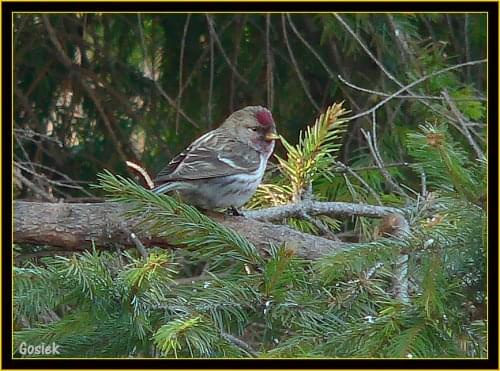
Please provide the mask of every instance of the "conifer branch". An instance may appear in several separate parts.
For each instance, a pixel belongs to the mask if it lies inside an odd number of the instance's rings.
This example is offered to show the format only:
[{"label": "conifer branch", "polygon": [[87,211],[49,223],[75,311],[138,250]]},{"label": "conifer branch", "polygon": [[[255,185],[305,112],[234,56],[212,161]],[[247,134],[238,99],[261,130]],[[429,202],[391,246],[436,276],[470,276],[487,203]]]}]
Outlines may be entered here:
[{"label": "conifer branch", "polygon": [[458,122],[462,128],[461,132],[465,136],[467,140],[473,148],[476,153],[478,158],[484,157],[484,155],[481,149],[472,137],[466,124],[466,120],[455,104],[446,90],[442,90],[442,94],[446,102],[449,106],[452,112],[457,119]]},{"label": "conifer branch", "polygon": [[342,108],[343,103],[337,104],[333,103],[326,111],[318,117],[313,125],[308,127],[300,133],[298,145],[293,145],[284,138],[281,138],[281,142],[287,151],[287,160],[276,155],[281,173],[291,183],[291,193],[288,198],[292,201],[297,202],[304,198],[304,193],[320,175],[326,175],[341,145],[336,141],[342,136],[346,129],[345,122],[341,117],[346,113],[346,109]]},{"label": "conifer branch", "polygon": [[[117,244],[128,246],[135,246],[134,242],[124,230],[120,215],[126,212],[127,207],[116,202],[94,203],[55,203],[14,201],[14,243],[43,244],[61,247],[68,250],[80,251],[90,248],[93,240],[98,247],[110,249]],[[209,215],[213,221],[236,231],[251,242],[258,250],[263,251],[269,249],[269,244],[282,245],[286,243],[300,257],[307,259],[316,259],[323,255],[342,249],[348,249],[355,245],[302,233],[285,226],[268,223],[299,215],[304,212],[311,216],[319,215],[350,216],[354,215],[379,218],[392,213],[401,211],[395,208],[335,202],[306,201],[298,204],[292,204],[245,212],[245,217],[228,216],[220,213],[213,213]],[[179,248],[183,245],[175,245],[168,239],[142,231],[135,233],[145,247],[158,246],[166,248]],[[131,219],[126,222],[128,229],[136,231],[138,219]]]},{"label": "conifer branch", "polygon": [[[94,203],[58,203],[14,201],[14,243],[20,243],[57,246],[67,250],[79,251],[90,249],[93,241],[98,248],[113,249],[116,245],[131,246],[136,246],[134,242],[124,230],[121,223],[121,215],[127,211],[127,207],[116,202]],[[210,215],[212,221],[235,231],[250,242],[261,252],[267,251],[269,244],[281,245],[285,244],[295,251],[297,256],[307,259],[314,259],[339,249],[348,248],[348,244],[302,233],[285,226],[272,224],[237,216],[229,216],[219,213],[214,213]],[[181,248],[186,245],[174,243],[171,239],[143,231],[135,232],[137,237],[145,247],[158,246],[164,248]],[[132,218],[125,223],[130,230],[136,231],[139,220]]]},{"label": "conifer branch", "polygon": [[381,218],[392,213],[402,213],[399,209],[391,207],[368,205],[358,204],[343,202],[323,202],[310,200],[306,200],[301,202],[257,210],[250,210],[244,212],[245,217],[262,221],[280,221],[287,218],[294,217],[300,218],[304,213],[310,216],[325,215],[339,217],[360,216],[377,218]]},{"label": "conifer branch", "polygon": [[351,121],[358,118],[368,115],[375,111],[384,105],[391,100],[397,97],[402,93],[419,84],[433,77],[444,73],[449,71],[468,66],[485,63],[487,62],[487,59],[482,59],[459,64],[458,64],[435,71],[420,78],[404,86],[367,110],[350,117],[346,118],[346,120]]},{"label": "conifer branch", "polygon": [[[394,268],[393,287],[395,298],[406,303],[409,301],[408,288],[408,265],[409,255],[402,253],[398,257]],[[400,214],[392,214],[385,217],[380,228],[380,234],[402,240],[408,238],[410,234],[410,227],[407,220]]]},{"label": "conifer branch", "polygon": [[241,349],[252,357],[258,357],[258,353],[254,350],[253,351],[252,347],[240,339],[239,339],[232,335],[224,332],[221,332],[220,334],[222,338],[239,348]]}]

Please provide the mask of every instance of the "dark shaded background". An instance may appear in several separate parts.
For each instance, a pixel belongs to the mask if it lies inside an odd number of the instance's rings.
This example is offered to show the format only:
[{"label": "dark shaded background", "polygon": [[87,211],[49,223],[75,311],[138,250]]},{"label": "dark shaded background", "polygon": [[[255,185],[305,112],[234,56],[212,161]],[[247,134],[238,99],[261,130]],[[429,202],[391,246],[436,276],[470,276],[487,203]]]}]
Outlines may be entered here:
[{"label": "dark shaded background", "polygon": [[[309,124],[333,102],[345,101],[345,106],[355,114],[367,109],[385,97],[353,89],[338,79],[338,75],[350,83],[370,90],[391,94],[399,88],[370,58],[346,27],[331,14],[126,14],[79,13],[47,15],[48,26],[40,14],[18,14],[14,15],[14,90],[15,171],[42,191],[38,193],[17,178],[16,196],[59,199],[94,195],[87,185],[96,182],[96,175],[104,168],[130,176],[135,174],[125,166],[126,159],[135,162],[154,175],[177,153],[197,137],[218,125],[230,112],[247,105],[265,105],[271,109],[278,123],[280,133],[295,143],[299,130]],[[387,70],[404,85],[446,66],[486,58],[486,14],[395,13],[391,14],[340,14],[346,23]],[[404,161],[408,158],[401,144],[407,132],[426,122],[443,121],[442,92],[445,88],[472,122],[484,121],[486,76],[484,63],[437,76],[414,88],[414,92],[439,99],[394,99],[377,112],[379,149],[387,163]],[[371,128],[371,116],[366,116],[351,123],[345,138],[340,160],[352,166],[372,165],[372,161],[360,128]],[[477,126],[478,137],[482,137],[483,126]],[[454,132],[466,146],[464,137]]]}]

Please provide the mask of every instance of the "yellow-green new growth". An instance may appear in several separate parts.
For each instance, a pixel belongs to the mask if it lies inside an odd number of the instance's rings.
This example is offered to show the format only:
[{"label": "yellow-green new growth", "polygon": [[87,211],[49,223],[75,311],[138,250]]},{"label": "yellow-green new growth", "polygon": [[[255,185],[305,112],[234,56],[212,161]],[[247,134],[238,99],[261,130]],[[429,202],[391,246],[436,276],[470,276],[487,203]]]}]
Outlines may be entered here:
[{"label": "yellow-green new growth", "polygon": [[299,134],[299,141],[297,145],[290,144],[285,138],[281,137],[281,141],[287,152],[287,160],[275,155],[278,161],[281,174],[287,179],[289,186],[281,186],[262,184],[259,189],[257,196],[275,205],[299,201],[320,174],[328,176],[330,168],[341,145],[340,139],[346,128],[346,121],[339,118],[348,112],[342,107],[342,103],[333,103],[326,111],[318,117],[313,125],[308,127]]}]

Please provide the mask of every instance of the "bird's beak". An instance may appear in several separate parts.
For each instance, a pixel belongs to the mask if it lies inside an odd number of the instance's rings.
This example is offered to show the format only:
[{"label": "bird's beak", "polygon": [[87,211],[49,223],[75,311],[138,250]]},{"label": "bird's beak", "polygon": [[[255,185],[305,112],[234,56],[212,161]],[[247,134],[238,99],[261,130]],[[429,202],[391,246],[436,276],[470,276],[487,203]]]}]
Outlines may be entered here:
[{"label": "bird's beak", "polygon": [[265,139],[267,141],[279,140],[280,138],[280,136],[275,133],[271,132],[270,132],[266,134]]}]

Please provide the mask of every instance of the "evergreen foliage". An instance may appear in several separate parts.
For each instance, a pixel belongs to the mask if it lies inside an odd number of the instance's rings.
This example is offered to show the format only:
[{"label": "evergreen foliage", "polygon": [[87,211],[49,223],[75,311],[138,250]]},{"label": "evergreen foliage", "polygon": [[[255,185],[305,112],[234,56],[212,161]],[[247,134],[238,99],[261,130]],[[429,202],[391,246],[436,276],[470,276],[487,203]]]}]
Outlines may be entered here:
[{"label": "evergreen foliage", "polygon": [[[331,169],[341,145],[341,138],[346,129],[346,121],[339,118],[347,112],[342,108],[342,104],[333,104],[318,118],[314,124],[299,134],[299,142],[295,145],[290,144],[285,138],[281,137],[281,142],[287,152],[287,159],[276,156],[281,176],[273,178],[273,184],[261,184],[258,189],[254,198],[248,203],[250,208],[273,206],[295,202],[313,196],[312,185],[321,179],[330,181],[334,175]],[[287,221],[290,225],[305,232],[316,233],[328,228],[337,229],[339,225],[334,219],[326,216],[321,216],[314,219],[310,217],[306,220],[291,218]]]},{"label": "evergreen foliage", "polygon": [[[471,319],[466,307],[471,299],[479,305],[485,302],[485,253],[481,222],[484,212],[465,197],[460,197],[460,186],[449,196],[458,178],[448,177],[448,184],[439,184],[435,195],[409,208],[414,211],[412,235],[402,241],[391,238],[384,238],[327,256],[313,263],[298,259],[286,246],[270,246],[267,259],[260,257],[254,246],[232,231],[215,223],[192,207],[181,203],[170,196],[153,194],[131,181],[107,172],[101,175],[101,187],[107,191],[115,202],[127,202],[130,206],[126,216],[140,217],[142,227],[187,247],[181,254],[152,250],[146,259],[133,257],[130,253],[115,254],[93,251],[69,258],[44,258],[44,266],[29,266],[15,270],[16,319],[34,322],[43,321],[44,314],[54,312],[57,320],[16,332],[16,342],[37,340],[56,341],[78,355],[111,356],[236,357],[249,355],[223,336],[228,333],[244,336],[251,326],[255,345],[262,357],[431,357],[485,356],[485,321]],[[411,300],[406,304],[393,298],[391,285],[392,267],[402,250],[410,254]],[[208,274],[192,284],[175,284],[183,255],[196,255],[198,261],[205,261]],[[427,158],[419,164],[431,174],[437,160],[432,150],[433,142],[419,136],[427,151],[415,152]],[[461,150],[443,143],[443,155],[455,163],[462,160]],[[414,134],[409,136],[412,148],[420,148]],[[326,156],[331,146],[320,147]],[[123,331],[119,337],[115,336],[117,328]],[[429,179],[444,182],[443,177]],[[300,142],[298,148],[306,154]]]},{"label": "evergreen foliage", "polygon": [[[193,357],[230,358],[340,357],[371,358],[486,357],[489,350],[487,340],[487,157],[478,156],[460,125],[464,121],[480,150],[485,152],[486,114],[484,65],[473,65],[439,74],[412,88],[412,93],[428,98],[396,98],[377,110],[377,145],[389,176],[407,191],[407,197],[392,192],[358,129],[373,130],[370,115],[349,122],[345,106],[356,114],[400,88],[378,68],[337,19],[328,14],[283,16],[213,14],[218,39],[234,67],[247,83],[238,78],[207,29],[206,15],[168,15],[55,14],[47,16],[78,73],[68,73],[47,36],[42,15],[17,14],[14,23],[17,90],[15,106],[15,160],[19,171],[53,196],[105,195],[112,202],[127,204],[125,217],[141,221],[137,228],[165,239],[180,249],[150,248],[144,257],[136,249],[103,251],[97,245],[90,251],[70,255],[21,258],[27,253],[49,251],[45,246],[14,245],[14,356],[19,357],[19,345],[55,342],[61,346],[61,357]],[[269,245],[264,254],[237,232],[215,222],[205,214],[171,196],[154,194],[129,177],[119,152],[147,168],[156,168],[238,105],[271,103],[283,142],[263,184],[247,207],[258,208],[311,200],[383,204],[402,208],[411,230],[403,236],[386,236],[378,232],[379,221],[363,217],[339,218],[306,215],[282,221],[300,231],[330,238],[337,232],[350,232],[353,244],[311,262],[297,257],[290,246]],[[455,64],[485,57],[486,19],[484,15],[402,14],[343,14],[344,20],[403,85]],[[332,83],[330,69],[371,92],[353,91],[339,81]],[[266,71],[266,29],[269,25],[273,71],[272,82]],[[156,83],[178,102],[194,125],[167,102]],[[285,44],[292,47],[307,85],[302,86]],[[408,281],[408,299],[398,298],[395,282]],[[89,96],[78,77],[91,80],[96,97]],[[33,196],[32,190],[17,183],[16,197]],[[442,92],[447,93],[462,117],[456,119]],[[112,127],[107,126],[98,107],[103,102]],[[398,269],[402,257],[408,258],[406,275]],[[468,40],[467,54],[461,45],[462,36]],[[287,24],[287,42],[279,31]],[[331,101],[347,101],[324,109]],[[302,124],[319,115],[310,127]],[[179,61],[184,61],[184,72],[179,74]],[[271,84],[275,90],[254,88]],[[71,180],[86,181],[84,188]],[[317,101],[318,111],[308,96]],[[88,183],[100,182],[92,189]]]}]

